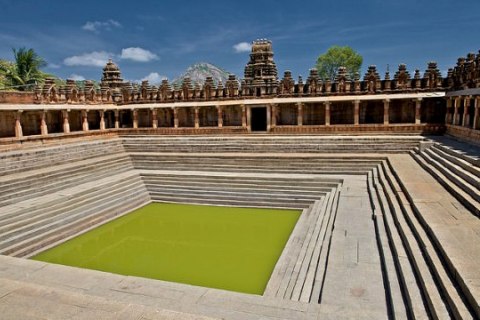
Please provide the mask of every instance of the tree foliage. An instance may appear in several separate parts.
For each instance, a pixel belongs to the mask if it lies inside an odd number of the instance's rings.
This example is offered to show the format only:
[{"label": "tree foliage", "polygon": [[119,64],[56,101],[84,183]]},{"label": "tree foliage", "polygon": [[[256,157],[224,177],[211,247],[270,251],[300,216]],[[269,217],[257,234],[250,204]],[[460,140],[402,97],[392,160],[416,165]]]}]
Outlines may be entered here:
[{"label": "tree foliage", "polygon": [[32,49],[21,48],[19,49],[13,49],[14,61],[12,62],[4,61],[5,63],[0,63],[0,76],[4,79],[3,81],[5,86],[15,87],[20,90],[24,90],[30,84],[43,81],[49,75],[41,71],[40,68],[45,67],[47,64],[45,60],[41,57]]},{"label": "tree foliage", "polygon": [[363,57],[357,52],[348,46],[340,47],[342,46],[331,46],[325,53],[320,55],[317,60],[316,67],[318,71],[320,77],[325,80],[327,79],[334,80],[338,70],[338,68],[342,66],[347,68],[347,71],[350,77],[353,79],[354,75],[359,72],[363,61]]}]

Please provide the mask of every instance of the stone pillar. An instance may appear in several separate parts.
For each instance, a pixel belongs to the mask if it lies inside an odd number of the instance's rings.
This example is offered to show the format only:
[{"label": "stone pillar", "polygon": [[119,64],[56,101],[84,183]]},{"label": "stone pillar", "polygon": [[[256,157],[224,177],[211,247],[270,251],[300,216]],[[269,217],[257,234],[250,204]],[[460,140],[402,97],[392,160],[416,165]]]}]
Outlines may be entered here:
[{"label": "stone pillar", "polygon": [[251,106],[247,106],[246,109],[246,114],[247,130],[249,132],[251,132]]},{"label": "stone pillar", "polygon": [[99,110],[100,118],[100,130],[102,131],[106,130],[105,119],[105,110]]},{"label": "stone pillar", "polygon": [[41,114],[41,122],[40,127],[41,131],[41,135],[48,135],[48,129],[46,121],[46,117],[47,111],[45,110],[43,110]]},{"label": "stone pillar", "polygon": [[455,125],[459,125],[459,117],[458,110],[461,102],[461,98],[460,97],[456,97],[454,101],[454,109],[453,120],[452,124]]},{"label": "stone pillar", "polygon": [[69,117],[69,109],[62,111],[63,119],[63,131],[64,133],[68,133],[70,132]]},{"label": "stone pillar", "polygon": [[415,100],[416,104],[415,113],[415,124],[421,124],[421,104],[422,100],[423,99],[419,98]]},{"label": "stone pillar", "polygon": [[132,110],[133,118],[133,128],[136,129],[138,128],[138,110],[136,109],[130,109]]},{"label": "stone pillar", "polygon": [[24,110],[19,110],[16,112],[15,123],[15,136],[16,138],[20,138],[23,137],[23,132],[21,122],[21,115],[23,111]]},{"label": "stone pillar", "polygon": [[462,125],[464,127],[468,127],[469,125],[470,119],[469,109],[471,98],[470,96],[466,96],[464,99],[464,111]]},{"label": "stone pillar", "polygon": [[197,130],[199,127],[199,107],[194,107],[194,125]]},{"label": "stone pillar", "polygon": [[247,115],[246,108],[244,104],[239,105],[241,106],[242,114],[242,126],[243,128],[247,128]]},{"label": "stone pillar", "polygon": [[331,105],[330,102],[326,102],[324,103],[325,107],[325,124],[326,126],[330,126],[330,109]]},{"label": "stone pillar", "polygon": [[446,102],[447,108],[446,112],[445,121],[446,124],[450,124],[451,122],[452,112],[451,114],[452,103],[452,99],[450,98],[448,98]]},{"label": "stone pillar", "polygon": [[384,125],[389,125],[389,110],[390,100],[388,99],[386,99],[382,102],[384,102]]},{"label": "stone pillar", "polygon": [[216,106],[218,115],[218,127],[221,128],[223,127],[223,113],[222,106],[218,106],[220,105]]},{"label": "stone pillar", "polygon": [[82,130],[85,131],[89,131],[88,116],[88,110],[83,110],[82,113]]},{"label": "stone pillar", "polygon": [[303,103],[299,102],[297,104],[298,110],[297,121],[297,125],[299,126],[303,126]]},{"label": "stone pillar", "polygon": [[115,123],[115,129],[119,129],[120,127],[119,115],[119,111],[118,109],[114,111]]},{"label": "stone pillar", "polygon": [[158,109],[152,108],[151,107],[152,117],[152,127],[153,129],[157,129],[158,127],[157,110]]},{"label": "stone pillar", "polygon": [[178,128],[179,126],[178,116],[178,112],[177,108],[173,107],[172,110],[173,108],[174,122],[174,128]]},{"label": "stone pillar", "polygon": [[269,105],[268,104],[266,108],[267,114],[267,133],[271,131],[271,118],[272,120],[271,106]]},{"label": "stone pillar", "polygon": [[277,117],[277,104],[271,104],[272,116],[271,126],[272,128],[276,127]]},{"label": "stone pillar", "polygon": [[476,97],[475,100],[474,118],[473,121],[473,129],[477,130],[480,129],[480,97]]},{"label": "stone pillar", "polygon": [[354,125],[359,125],[359,121],[360,107],[360,100],[356,100],[353,102],[354,106]]}]

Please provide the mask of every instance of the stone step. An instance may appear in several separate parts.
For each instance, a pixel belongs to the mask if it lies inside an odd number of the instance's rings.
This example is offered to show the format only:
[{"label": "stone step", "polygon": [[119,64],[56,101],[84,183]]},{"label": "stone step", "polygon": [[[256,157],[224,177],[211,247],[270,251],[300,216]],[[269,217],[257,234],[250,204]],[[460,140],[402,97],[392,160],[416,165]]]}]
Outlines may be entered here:
[{"label": "stone step", "polygon": [[263,201],[257,200],[253,201],[246,199],[215,199],[200,197],[168,195],[150,193],[150,197],[153,202],[178,203],[209,205],[233,207],[258,208],[267,208],[290,209],[295,209],[302,210],[309,206],[311,202],[302,202],[304,203],[287,201],[283,202],[279,201],[269,201],[268,199]]},{"label": "stone step", "polygon": [[[373,211],[373,218],[375,226],[375,230],[385,288],[386,292],[387,309],[390,318],[407,319],[407,311],[403,296],[404,294],[401,285],[405,283],[404,279],[399,279],[401,272],[397,269],[401,267],[396,254],[395,244],[393,242],[391,231],[387,222],[390,214],[387,202],[383,194],[379,191],[379,187],[377,183],[373,181],[373,174],[378,172],[378,166],[367,175],[367,189]],[[399,244],[399,238],[398,234],[396,239]],[[406,296],[405,300],[408,301],[410,297]],[[412,317],[410,311],[408,316]],[[409,295],[406,291],[404,295]],[[413,273],[410,277],[414,278]]]},{"label": "stone step", "polygon": [[[423,264],[420,265],[421,269],[418,266],[412,255],[418,251],[418,246],[410,232],[408,226],[403,218],[401,205],[395,196],[398,191],[395,185],[390,185],[383,174],[383,168],[380,170],[376,170],[373,176],[378,198],[380,199],[380,209],[382,210],[384,226],[390,241],[391,248],[397,274],[408,318],[421,319],[426,319],[435,318],[436,312],[431,313],[431,303],[429,304],[425,296],[426,290],[425,286],[421,284],[423,280],[422,276],[428,280],[428,271]],[[438,293],[434,292],[433,295],[437,303]],[[415,251],[411,251],[413,246]],[[410,243],[413,238],[413,244]],[[421,259],[421,255],[417,258]],[[401,312],[401,308],[397,308]],[[439,309],[444,311],[444,308]]]},{"label": "stone step", "polygon": [[[344,174],[351,175],[366,174],[370,168],[355,167],[346,169],[347,168],[338,168],[334,167],[325,169],[305,168],[299,168],[295,170],[291,168],[260,167],[256,166],[254,167],[234,166],[200,165],[194,167],[190,165],[181,165],[171,166],[167,169],[176,170],[185,170],[208,171],[242,172],[249,173],[265,173],[267,169],[269,173],[280,173],[289,174],[293,173],[298,174]],[[158,163],[158,167],[154,167],[150,164],[143,166],[140,164],[134,164],[134,168],[140,170],[162,170],[167,168]]]},{"label": "stone step", "polygon": [[32,198],[11,205],[3,206],[0,214],[0,218],[4,221],[8,221],[13,220],[26,214],[33,214],[40,212],[61,209],[63,202],[76,201],[83,201],[91,197],[92,192],[100,193],[111,185],[113,186],[124,181],[140,181],[138,175],[134,172],[127,171],[118,173],[115,175],[110,174],[105,177],[100,177],[96,180],[73,186],[69,188],[64,188],[40,197]]},{"label": "stone step", "polygon": [[454,151],[455,150],[450,150],[453,152],[449,153],[448,153],[439,148],[437,144],[433,144],[431,148],[430,150],[431,150],[441,157],[453,163],[476,176],[476,177],[480,177],[480,167],[473,164],[472,163],[461,158],[460,154]]},{"label": "stone step", "polygon": [[306,274],[304,283],[301,287],[297,285],[293,290],[292,297],[297,298],[297,292],[301,292],[299,296],[299,301],[306,303],[314,302],[315,303],[319,303],[324,278],[326,274],[328,258],[333,230],[335,224],[336,214],[338,206],[338,200],[341,186],[340,186],[331,194],[333,195],[329,200],[325,215],[326,220],[323,224],[316,242],[310,263]]},{"label": "stone step", "polygon": [[291,233],[282,253],[277,262],[264,292],[264,297],[277,297],[277,292],[282,280],[285,276],[287,267],[295,260],[298,254],[297,248],[299,243],[301,243],[306,232],[307,228],[311,226],[310,219],[314,215],[313,210],[321,203],[325,201],[325,197],[321,197],[310,205],[309,207],[303,210]]},{"label": "stone step", "polygon": [[72,163],[55,166],[54,170],[49,166],[39,170],[31,170],[21,173],[13,175],[0,177],[1,186],[0,187],[0,192],[4,191],[10,186],[17,188],[26,180],[50,179],[54,179],[68,174],[68,176],[75,174],[79,172],[83,172],[101,167],[102,168],[110,165],[130,163],[131,165],[130,159],[127,154],[121,155],[111,155],[99,157],[92,159],[80,161],[76,161],[74,164]]},{"label": "stone step", "polygon": [[119,180],[116,184],[111,186],[103,185],[101,189],[92,190],[87,194],[80,197],[75,197],[67,199],[60,199],[57,207],[50,207],[49,210],[39,210],[27,211],[23,214],[17,214],[14,218],[8,219],[2,219],[0,222],[0,241],[34,228],[43,224],[50,220],[60,219],[64,216],[72,215],[77,209],[95,202],[96,201],[101,201],[122,192],[129,191],[127,190],[134,191],[139,188],[145,189],[139,178],[134,181],[130,179],[126,181]]},{"label": "stone step", "polygon": [[269,194],[261,195],[252,193],[226,192],[221,192],[188,190],[181,192],[177,190],[148,190],[153,200],[162,197],[173,197],[197,199],[202,199],[210,201],[239,201],[246,202],[250,201],[254,202],[277,203],[284,203],[289,202],[293,204],[299,204],[301,208],[306,207],[315,200],[315,197],[311,197],[299,195],[279,195]]},{"label": "stone step", "polygon": [[306,255],[308,245],[312,239],[315,227],[321,220],[322,222],[328,203],[328,199],[332,196],[332,192],[320,202],[318,201],[314,204],[305,226],[302,230],[303,233],[299,235],[298,240],[292,248],[291,257],[289,264],[285,266],[285,271],[276,291],[276,297],[290,300],[294,285],[295,285],[301,267]]},{"label": "stone step", "polygon": [[[467,185],[468,183],[470,189],[475,190],[480,190],[480,171],[477,172],[477,175],[468,171],[444,158],[439,154],[434,151],[428,149],[424,151],[434,161],[439,164],[438,169],[445,173],[451,173],[452,177],[451,181],[459,185],[454,181],[456,181],[462,185]],[[414,150],[418,153],[416,149]]]},{"label": "stone step", "polygon": [[92,164],[92,167],[79,166],[71,167],[72,171],[68,169],[57,170],[53,170],[47,173],[37,174],[15,179],[10,179],[8,182],[2,183],[0,193],[6,196],[10,195],[12,197],[23,192],[34,192],[39,190],[42,188],[46,188],[50,185],[52,186],[66,184],[70,184],[92,177],[95,179],[96,175],[101,175],[110,172],[124,171],[126,169],[133,169],[133,167],[125,158],[117,160]]},{"label": "stone step", "polygon": [[195,186],[189,183],[188,185],[169,185],[152,183],[146,182],[145,186],[148,190],[153,192],[162,190],[175,191],[179,194],[191,192],[203,192],[214,195],[218,192],[227,193],[236,193],[246,195],[250,194],[257,195],[267,195],[273,197],[281,196],[304,197],[315,199],[330,191],[330,189],[325,191],[299,190],[284,188],[286,189],[264,188],[250,188],[238,187],[232,184],[215,187],[211,186],[199,184]]},{"label": "stone step", "polygon": [[461,150],[457,149],[453,146],[454,147],[450,147],[441,143],[437,143],[433,145],[434,146],[432,147],[438,149],[454,157],[459,158],[469,163],[478,168],[480,168],[480,157],[477,152],[477,157],[474,157]]},{"label": "stone step", "polygon": [[[469,311],[461,292],[457,290],[458,286],[452,279],[446,266],[444,265],[443,260],[436,249],[436,244],[432,242],[417,217],[415,210],[411,205],[407,197],[402,191],[402,189],[387,163],[382,166],[382,170],[379,175],[384,185],[388,184],[394,189],[399,190],[396,194],[396,199],[402,211],[405,221],[411,229],[417,243],[423,255],[416,255],[417,259],[423,258],[429,269],[434,283],[426,288],[430,288],[428,296],[430,306],[435,309],[435,313],[439,318],[450,317],[457,319],[472,319],[472,315]],[[438,291],[438,295],[431,295],[431,290]],[[389,196],[391,200],[394,196],[391,192]],[[440,299],[444,302],[440,305]],[[444,305],[447,311],[443,310]]]},{"label": "stone step", "polygon": [[411,151],[410,154],[416,161],[419,165],[433,176],[439,183],[465,206],[471,212],[478,217],[480,217],[480,205],[477,200],[473,198],[470,194],[466,192],[455,184],[439,170],[427,161],[423,156],[419,154],[414,151]]},{"label": "stone step", "polygon": [[[110,176],[112,173],[109,171],[105,171],[96,174],[88,175],[82,175],[76,179],[70,180],[66,180],[59,183],[57,182],[46,182],[40,187],[32,187],[31,189],[21,190],[17,192],[13,193],[8,193],[2,197],[0,197],[0,205],[6,205],[20,202],[27,199],[44,195],[47,195],[60,190],[87,182],[92,181],[95,179],[99,179]],[[132,168],[128,165],[124,165],[121,167],[117,167],[114,172],[117,173],[128,172]]]}]

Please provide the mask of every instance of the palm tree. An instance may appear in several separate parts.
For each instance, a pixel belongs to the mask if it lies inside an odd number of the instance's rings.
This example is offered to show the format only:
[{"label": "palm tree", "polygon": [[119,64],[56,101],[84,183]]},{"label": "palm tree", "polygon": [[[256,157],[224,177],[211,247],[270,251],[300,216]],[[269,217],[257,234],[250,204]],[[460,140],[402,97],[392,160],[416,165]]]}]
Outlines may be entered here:
[{"label": "palm tree", "polygon": [[46,61],[41,57],[32,49],[27,49],[23,47],[17,50],[13,48],[14,62],[10,64],[0,64],[0,72],[6,80],[7,84],[13,87],[16,87],[20,90],[25,90],[26,87],[44,79],[49,76],[39,69],[47,65]]}]

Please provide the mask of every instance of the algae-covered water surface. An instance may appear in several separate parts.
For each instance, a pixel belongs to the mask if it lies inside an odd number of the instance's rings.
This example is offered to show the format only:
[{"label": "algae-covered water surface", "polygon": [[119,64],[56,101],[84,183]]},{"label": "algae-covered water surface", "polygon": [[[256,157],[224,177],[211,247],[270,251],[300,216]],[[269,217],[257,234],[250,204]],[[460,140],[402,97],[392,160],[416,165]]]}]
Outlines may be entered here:
[{"label": "algae-covered water surface", "polygon": [[136,276],[255,294],[262,294],[275,265],[301,212],[296,210],[257,209],[193,205],[153,203],[70,240],[58,246],[34,256],[32,259],[66,265]]}]

